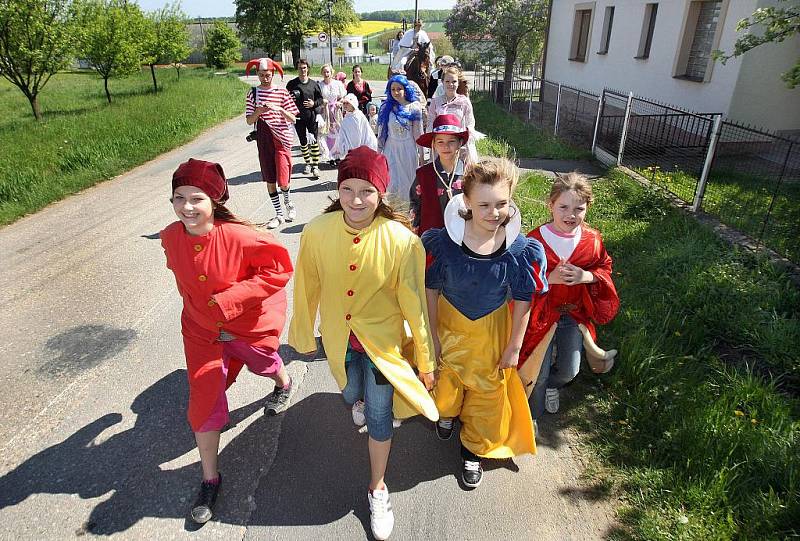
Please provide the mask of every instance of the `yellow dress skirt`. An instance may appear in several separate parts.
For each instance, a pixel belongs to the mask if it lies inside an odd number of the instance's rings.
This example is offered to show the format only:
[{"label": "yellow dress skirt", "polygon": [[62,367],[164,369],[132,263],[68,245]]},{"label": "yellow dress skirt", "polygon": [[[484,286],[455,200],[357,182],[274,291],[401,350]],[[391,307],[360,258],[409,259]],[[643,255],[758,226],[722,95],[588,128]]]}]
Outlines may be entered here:
[{"label": "yellow dress skirt", "polygon": [[438,381],[432,396],[442,418],[458,417],[463,425],[460,434],[462,445],[478,456],[496,459],[536,452],[532,419],[525,391],[515,368],[498,370],[498,363],[510,337],[512,324],[509,306],[504,304],[492,313],[473,321],[463,315],[440,294],[438,305],[438,334],[443,352]]}]

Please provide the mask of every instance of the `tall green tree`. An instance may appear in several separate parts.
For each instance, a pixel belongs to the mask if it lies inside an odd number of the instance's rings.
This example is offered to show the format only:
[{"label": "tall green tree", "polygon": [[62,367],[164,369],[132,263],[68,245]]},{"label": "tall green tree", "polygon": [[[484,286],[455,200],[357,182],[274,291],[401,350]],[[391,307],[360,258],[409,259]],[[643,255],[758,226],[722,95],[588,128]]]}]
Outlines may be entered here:
[{"label": "tall green tree", "polygon": [[150,67],[154,90],[158,92],[155,64],[171,64],[176,65],[190,55],[191,49],[189,43],[188,17],[181,11],[179,3],[169,4],[162,8],[147,14],[148,28],[146,35],[144,57]]},{"label": "tall green tree", "polygon": [[230,28],[225,22],[216,21],[207,35],[207,43],[205,51],[207,66],[219,69],[225,68],[237,61],[241,59],[241,42],[235,31]]},{"label": "tall green tree", "polygon": [[109,105],[112,101],[108,85],[109,77],[125,77],[140,71],[145,49],[145,40],[148,34],[148,27],[146,18],[137,4],[123,0],[76,0],[75,12],[77,43],[77,54],[87,61],[91,67],[97,71],[103,79],[106,96]]},{"label": "tall green tree", "polygon": [[34,117],[38,121],[42,119],[38,98],[39,93],[54,74],[67,65],[72,57],[73,38],[69,0],[0,0],[0,75],[19,88],[29,101]]},{"label": "tall green tree", "polygon": [[[266,2],[259,0],[236,0],[237,7],[235,17],[242,37],[251,48],[265,50],[270,57],[278,56],[284,49],[291,48],[295,65],[298,60],[303,37],[323,31],[328,32],[328,2],[324,0],[273,0]],[[331,32],[335,35],[345,35],[349,28],[357,24],[359,20],[353,8],[352,0],[332,0],[330,5],[331,9]]]},{"label": "tall green tree", "polygon": [[446,32],[457,49],[468,49],[472,43],[488,42],[496,44],[503,52],[505,69],[504,86],[506,92],[510,91],[513,78],[513,67],[517,59],[523,40],[543,40],[548,16],[547,0],[458,0],[445,24]]},{"label": "tall green tree", "polygon": [[[787,0],[781,0],[780,5],[759,8],[749,17],[740,20],[736,28],[737,32],[748,31],[748,33],[738,37],[734,45],[734,50],[732,54],[727,54],[722,51],[714,51],[714,58],[725,64],[729,59],[740,56],[756,47],[769,43],[779,43],[800,34],[800,2],[795,1],[788,5]],[[793,66],[781,75],[781,79],[785,82],[787,87],[793,89],[800,84],[800,57],[798,57]],[[754,30],[760,30],[759,34],[750,32]]]}]

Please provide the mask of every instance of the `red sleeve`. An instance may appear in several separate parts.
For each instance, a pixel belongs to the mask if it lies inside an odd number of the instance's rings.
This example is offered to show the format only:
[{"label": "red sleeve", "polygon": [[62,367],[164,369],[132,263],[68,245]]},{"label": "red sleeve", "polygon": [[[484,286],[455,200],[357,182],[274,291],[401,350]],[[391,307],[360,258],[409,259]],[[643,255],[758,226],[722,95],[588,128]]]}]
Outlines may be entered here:
[{"label": "red sleeve", "polygon": [[293,266],[287,250],[270,236],[263,234],[257,234],[253,240],[244,246],[242,256],[253,275],[248,278],[237,282],[224,291],[215,294],[214,298],[227,321],[234,319],[249,309],[260,306],[263,301],[283,289],[290,279],[293,273]]},{"label": "red sleeve", "polygon": [[617,313],[620,305],[619,298],[612,277],[612,261],[603,244],[600,234],[596,232],[594,263],[585,269],[595,276],[596,282],[587,285],[586,290],[591,300],[592,312],[590,316],[597,324],[605,324],[613,320]]}]

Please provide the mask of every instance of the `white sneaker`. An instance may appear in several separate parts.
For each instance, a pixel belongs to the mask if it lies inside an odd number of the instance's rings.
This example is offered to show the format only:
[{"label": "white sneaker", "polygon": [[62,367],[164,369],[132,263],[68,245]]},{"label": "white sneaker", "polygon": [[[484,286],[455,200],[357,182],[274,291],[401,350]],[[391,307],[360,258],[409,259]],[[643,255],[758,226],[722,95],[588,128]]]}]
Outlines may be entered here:
[{"label": "white sneaker", "polygon": [[553,414],[558,413],[560,404],[559,397],[559,390],[556,388],[547,388],[545,396],[545,409],[548,413]]},{"label": "white sneaker", "polygon": [[310,164],[306,164],[303,171],[303,174],[307,175],[311,174],[312,170],[312,168]]},{"label": "white sneaker", "polygon": [[294,204],[290,202],[290,203],[286,204],[286,209],[287,213],[286,216],[286,220],[287,222],[291,222],[295,219],[297,214],[296,211]]},{"label": "white sneaker", "polygon": [[359,400],[354,403],[352,407],[352,418],[355,425],[360,427],[365,425],[366,421],[365,416],[365,405],[364,401]]},{"label": "white sneaker", "polygon": [[283,216],[279,215],[274,217],[268,221],[266,225],[267,229],[275,229],[281,225],[285,222],[285,218]]},{"label": "white sneaker", "polygon": [[382,541],[388,539],[392,532],[394,524],[394,517],[391,504],[389,497],[388,486],[381,489],[375,490],[368,495],[371,518],[370,522],[373,535],[376,540]]},{"label": "white sneaker", "polygon": [[315,179],[318,179],[320,176],[320,171],[318,166],[313,166],[311,169],[311,177]]}]

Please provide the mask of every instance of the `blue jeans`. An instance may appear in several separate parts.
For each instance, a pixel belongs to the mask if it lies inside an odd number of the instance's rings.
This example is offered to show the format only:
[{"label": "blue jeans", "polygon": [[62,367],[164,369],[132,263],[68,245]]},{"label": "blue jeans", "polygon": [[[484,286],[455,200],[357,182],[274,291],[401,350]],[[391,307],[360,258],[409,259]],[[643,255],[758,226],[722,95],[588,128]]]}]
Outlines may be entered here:
[{"label": "blue jeans", "polygon": [[392,413],[393,397],[393,387],[374,365],[367,354],[356,351],[348,347],[345,362],[347,378],[347,383],[342,392],[345,401],[351,405],[360,400],[365,401],[365,411],[366,423],[369,435],[373,440],[381,442],[391,439],[393,430],[393,417]]},{"label": "blue jeans", "polygon": [[[545,353],[541,368],[531,396],[531,411],[533,419],[538,419],[545,412],[545,394],[547,388],[561,388],[577,376],[580,367],[581,355],[583,348],[583,338],[575,320],[564,313],[559,320],[555,334]],[[558,348],[554,359],[553,348],[554,342]]]}]

